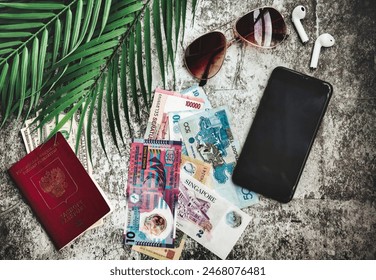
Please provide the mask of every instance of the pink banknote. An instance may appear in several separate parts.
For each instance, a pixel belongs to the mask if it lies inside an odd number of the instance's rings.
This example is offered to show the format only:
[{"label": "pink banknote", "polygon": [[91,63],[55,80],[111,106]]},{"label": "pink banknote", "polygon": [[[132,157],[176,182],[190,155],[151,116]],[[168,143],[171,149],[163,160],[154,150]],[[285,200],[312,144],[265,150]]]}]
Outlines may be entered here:
[{"label": "pink banknote", "polygon": [[179,187],[181,156],[181,141],[134,139],[131,145],[130,156],[130,160],[128,172],[128,182],[126,190],[127,204],[127,217],[124,232],[124,240],[125,244],[161,247],[173,247],[176,228],[175,212],[179,191]]},{"label": "pink banknote", "polygon": [[181,94],[177,92],[170,91],[164,90],[157,88],[155,91],[152,106],[150,110],[149,118],[144,138],[149,139],[169,139],[168,117],[168,113],[174,111],[200,110],[205,108],[205,101],[201,98],[199,98]]}]

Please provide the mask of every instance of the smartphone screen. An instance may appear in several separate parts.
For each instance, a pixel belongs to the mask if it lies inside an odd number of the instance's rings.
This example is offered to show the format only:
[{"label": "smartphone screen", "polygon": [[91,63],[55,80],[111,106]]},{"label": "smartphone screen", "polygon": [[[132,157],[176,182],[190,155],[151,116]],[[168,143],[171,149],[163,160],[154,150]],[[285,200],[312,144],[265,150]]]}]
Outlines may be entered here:
[{"label": "smartphone screen", "polygon": [[289,202],[292,198],[300,177],[313,142],[332,93],[332,86],[328,83],[310,76],[282,67],[277,67],[272,72],[256,113],[233,174],[233,180],[235,184],[281,202]]}]

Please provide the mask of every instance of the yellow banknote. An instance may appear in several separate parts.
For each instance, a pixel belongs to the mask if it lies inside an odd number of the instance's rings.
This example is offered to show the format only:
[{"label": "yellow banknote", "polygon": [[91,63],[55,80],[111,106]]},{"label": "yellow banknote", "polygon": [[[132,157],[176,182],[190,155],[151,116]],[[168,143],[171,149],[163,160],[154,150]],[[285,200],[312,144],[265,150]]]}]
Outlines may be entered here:
[{"label": "yellow banknote", "polygon": [[184,233],[178,230],[176,233],[176,237],[174,242],[175,248],[162,248],[158,247],[140,246],[135,246],[137,245],[132,246],[132,250],[139,252],[156,259],[161,260],[179,260],[184,247],[186,236]]},{"label": "yellow banknote", "polygon": [[212,188],[211,179],[212,165],[203,161],[189,157],[190,156],[181,155],[181,173],[183,172],[191,176],[200,182],[208,187]]}]

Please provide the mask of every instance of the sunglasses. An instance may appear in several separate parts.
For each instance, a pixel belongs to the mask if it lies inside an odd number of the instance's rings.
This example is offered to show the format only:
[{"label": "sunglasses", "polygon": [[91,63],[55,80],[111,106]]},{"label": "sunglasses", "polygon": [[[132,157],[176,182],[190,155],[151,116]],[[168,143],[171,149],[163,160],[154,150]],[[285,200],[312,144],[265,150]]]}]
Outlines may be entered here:
[{"label": "sunglasses", "polygon": [[195,77],[200,80],[200,86],[205,85],[207,80],[216,75],[222,66],[225,56],[227,48],[235,42],[240,40],[257,47],[264,48],[273,48],[283,42],[287,36],[287,27],[284,19],[280,12],[271,7],[263,7],[255,9],[236,20],[233,29],[235,38],[228,42],[224,34],[218,31],[214,31],[203,35],[192,42],[186,49],[184,59],[187,70]]}]

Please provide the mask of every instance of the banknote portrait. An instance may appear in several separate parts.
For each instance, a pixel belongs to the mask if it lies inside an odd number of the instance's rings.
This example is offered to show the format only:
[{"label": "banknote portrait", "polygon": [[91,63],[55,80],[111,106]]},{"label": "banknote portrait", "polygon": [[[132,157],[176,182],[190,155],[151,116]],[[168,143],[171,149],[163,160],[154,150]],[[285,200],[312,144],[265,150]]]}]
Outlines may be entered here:
[{"label": "banknote portrait", "polygon": [[150,166],[148,170],[146,170],[147,174],[148,174],[143,182],[143,189],[148,189],[157,190],[155,194],[159,199],[152,199],[152,201],[156,202],[154,206],[152,211],[144,212],[140,214],[140,223],[141,227],[140,229],[149,239],[158,238],[164,238],[170,234],[173,227],[173,217],[171,211],[163,197],[165,192],[164,192],[166,185],[166,176],[165,172],[164,165],[157,157],[154,157],[149,160]]}]

